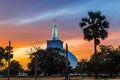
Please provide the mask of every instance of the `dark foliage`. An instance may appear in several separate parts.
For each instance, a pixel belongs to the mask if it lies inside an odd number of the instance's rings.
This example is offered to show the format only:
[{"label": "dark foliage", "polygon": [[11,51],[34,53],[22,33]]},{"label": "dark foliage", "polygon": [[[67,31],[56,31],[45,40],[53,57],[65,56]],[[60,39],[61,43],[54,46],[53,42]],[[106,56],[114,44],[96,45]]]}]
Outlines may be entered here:
[{"label": "dark foliage", "polygon": [[[107,45],[100,45],[100,51],[97,53],[98,63],[97,62],[98,67],[97,67],[99,75],[100,74],[107,74],[107,77],[112,77],[110,78],[114,77],[117,77],[120,71],[120,47],[119,47],[115,49],[110,45],[106,46]],[[76,67],[76,72],[79,73],[85,73],[90,74],[90,75],[94,73],[94,65],[96,64],[95,61],[95,54],[93,54],[88,62],[86,59],[82,59],[78,64]]]},{"label": "dark foliage", "polygon": [[37,74],[49,75],[47,76],[56,74],[63,75],[64,75],[65,71],[65,56],[63,50],[62,50],[58,48],[50,48],[46,50],[43,50],[41,49],[36,52],[35,52],[30,55],[31,61],[28,65],[29,71],[29,75],[30,75],[34,76],[35,68],[35,55],[37,58]]}]

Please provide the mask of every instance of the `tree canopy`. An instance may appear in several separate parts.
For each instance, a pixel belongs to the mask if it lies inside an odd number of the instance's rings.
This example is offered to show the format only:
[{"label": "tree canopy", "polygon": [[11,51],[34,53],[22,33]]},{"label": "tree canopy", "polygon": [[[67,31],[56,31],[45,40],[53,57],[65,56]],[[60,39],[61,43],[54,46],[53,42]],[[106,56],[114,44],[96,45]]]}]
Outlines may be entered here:
[{"label": "tree canopy", "polygon": [[[111,45],[100,45],[99,48],[100,49],[98,53],[97,52],[98,56],[98,64],[97,62],[98,66],[97,69],[98,67],[98,73],[101,74],[107,74],[106,77],[115,77],[119,75],[120,69],[120,47],[114,49]],[[91,60],[82,59],[78,64],[76,68],[77,72],[80,73],[85,73],[89,74],[94,73],[94,68],[93,68],[95,64],[95,54],[93,54],[90,59]]]},{"label": "tree canopy", "polygon": [[38,68],[37,73],[39,74],[48,75],[59,74],[63,75],[65,72],[65,55],[63,51],[64,50],[62,50],[58,48],[48,48],[50,49],[43,50],[41,49],[36,52],[34,52],[30,55],[31,61],[28,65],[29,70],[29,72],[30,70],[29,75],[34,75],[35,67],[35,57],[37,57],[37,68],[38,66],[37,70]]}]

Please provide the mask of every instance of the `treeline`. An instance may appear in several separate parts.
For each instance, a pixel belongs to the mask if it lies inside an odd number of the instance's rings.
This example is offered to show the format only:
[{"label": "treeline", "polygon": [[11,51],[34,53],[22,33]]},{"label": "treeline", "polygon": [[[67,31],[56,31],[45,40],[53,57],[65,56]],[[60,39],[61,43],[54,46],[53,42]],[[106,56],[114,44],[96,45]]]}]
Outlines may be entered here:
[{"label": "treeline", "polygon": [[[115,77],[119,76],[120,70],[120,47],[114,49],[112,46],[113,45],[100,45],[99,47],[99,51],[97,53],[97,59],[95,59],[95,54],[93,54],[89,60],[85,59],[83,59],[80,61],[78,63],[76,67],[77,68],[72,68],[69,62],[69,73],[78,74],[87,74],[89,76],[94,76],[95,74],[95,70],[96,72],[95,68],[97,65],[97,72],[99,77]],[[28,65],[28,73],[30,76],[34,76],[35,72],[35,68],[37,68],[37,75],[40,76],[40,75],[43,76],[60,75],[65,75],[66,66],[64,65],[66,65],[65,60],[65,54],[64,50],[62,50],[58,48],[49,48],[51,49],[47,49],[45,50],[41,49],[36,52],[31,53],[30,56],[31,61]],[[37,66],[35,66],[35,62],[36,61],[37,61]],[[36,59],[35,61],[35,58],[36,56]],[[95,61],[96,60],[98,61]]]},{"label": "treeline", "polygon": [[97,67],[97,72],[99,76],[100,78],[100,76],[103,77],[109,77],[113,78],[111,77],[116,77],[120,75],[120,45],[119,47],[114,49],[111,45],[100,45],[99,47],[99,51],[97,53],[97,57],[96,55],[97,59],[96,58],[97,62],[96,64],[95,58],[95,54],[93,54],[89,60],[85,59],[83,59],[79,62],[74,70],[75,72],[83,74],[84,73],[88,74],[89,75],[94,74],[95,72],[95,64]]},{"label": "treeline", "polygon": [[[65,51],[58,48],[50,48],[45,50],[36,48],[37,51],[34,50],[30,52],[29,57],[30,55],[30,63],[28,63],[28,70],[26,71],[24,71],[22,67],[18,61],[12,60],[10,63],[10,75],[12,76],[16,76],[20,73],[25,72],[29,75],[27,76],[34,76],[36,71],[37,76],[46,76],[57,75],[61,75],[61,76],[65,75],[66,67],[66,62]],[[99,51],[97,53],[97,59],[95,59],[95,54],[93,54],[89,60],[87,59],[81,59],[81,61],[79,61],[76,67],[77,68],[72,68],[69,62],[69,73],[78,74],[87,74],[89,76],[94,76],[95,72],[95,64],[97,67],[97,72],[99,76],[110,77],[115,77],[119,76],[120,70],[120,45],[118,48],[114,48],[110,45],[100,45],[99,47]],[[7,61],[7,56],[4,55],[8,55],[7,54],[4,48],[0,47],[0,75],[7,75],[7,68],[8,70]],[[11,58],[13,57],[11,54]],[[97,64],[96,62],[95,60],[97,60]]]},{"label": "treeline", "polygon": [[[7,46],[8,47],[3,48],[5,47],[0,47],[0,76],[7,76],[8,74],[8,65],[9,55],[10,57],[10,61],[13,57],[12,51],[11,50],[11,54],[8,50],[9,47]],[[10,76],[14,76],[18,75],[18,73],[22,72],[25,70],[21,67],[23,66],[19,64],[21,63],[17,62],[19,61],[13,60],[11,61],[10,62],[10,66],[9,64],[10,68]],[[11,48],[12,50],[12,47]]]}]

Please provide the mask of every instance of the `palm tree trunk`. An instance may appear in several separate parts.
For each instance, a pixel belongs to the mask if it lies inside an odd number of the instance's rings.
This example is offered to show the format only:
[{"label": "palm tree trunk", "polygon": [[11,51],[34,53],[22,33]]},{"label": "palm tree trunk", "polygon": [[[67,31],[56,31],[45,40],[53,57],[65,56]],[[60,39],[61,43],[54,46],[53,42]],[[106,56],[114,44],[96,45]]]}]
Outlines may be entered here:
[{"label": "palm tree trunk", "polygon": [[98,68],[97,61],[98,63],[97,58],[97,46],[96,41],[96,37],[94,37],[94,48],[95,60],[94,66],[95,78],[98,78]]}]

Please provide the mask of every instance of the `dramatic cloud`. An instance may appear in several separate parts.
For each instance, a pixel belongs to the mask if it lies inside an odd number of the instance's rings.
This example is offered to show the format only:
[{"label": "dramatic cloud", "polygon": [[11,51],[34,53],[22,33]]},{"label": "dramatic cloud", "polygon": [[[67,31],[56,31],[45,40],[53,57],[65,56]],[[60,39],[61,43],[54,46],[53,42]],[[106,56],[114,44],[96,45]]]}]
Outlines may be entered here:
[{"label": "dramatic cloud", "polygon": [[103,15],[105,15],[107,19],[110,23],[109,36],[106,40],[102,41],[101,40],[101,44],[108,44],[112,45],[116,47],[120,44],[120,37],[119,39],[120,34],[119,29],[120,31],[120,8],[119,10],[120,4],[120,0],[58,0],[60,1],[52,0],[0,0],[0,45],[5,46],[6,46],[9,40],[11,40],[14,47],[15,48],[21,48],[13,53],[15,54],[15,59],[20,55],[19,58],[25,58],[23,49],[26,49],[26,46],[30,46],[32,42],[38,41],[46,43],[46,39],[47,40],[51,39],[52,25],[54,19],[57,19],[57,24],[59,31],[59,35],[60,39],[64,41],[65,43],[69,43],[69,49],[76,55],[79,60],[82,58],[89,58],[90,56],[93,52],[93,42],[88,42],[83,40],[83,35],[82,31],[78,25],[82,17],[88,17],[87,12],[90,11],[101,11]]}]

